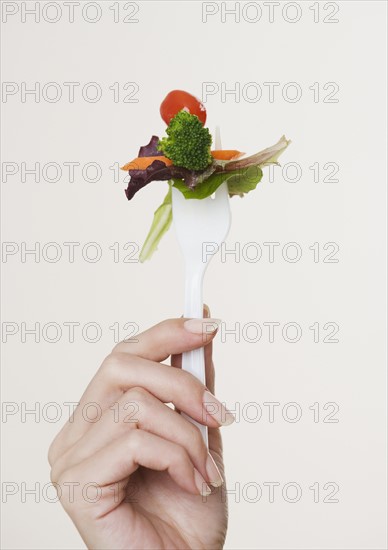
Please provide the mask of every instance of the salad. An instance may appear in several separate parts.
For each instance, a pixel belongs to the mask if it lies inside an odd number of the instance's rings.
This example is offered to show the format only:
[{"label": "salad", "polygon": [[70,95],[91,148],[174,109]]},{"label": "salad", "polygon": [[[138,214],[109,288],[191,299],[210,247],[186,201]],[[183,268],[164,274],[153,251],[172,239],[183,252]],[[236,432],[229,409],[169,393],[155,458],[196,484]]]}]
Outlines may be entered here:
[{"label": "salad", "polygon": [[168,181],[169,189],[163,202],[155,212],[152,225],[140,253],[140,262],[150,258],[156,249],[162,237],[170,227],[172,220],[172,187],[177,188],[188,199],[200,200],[212,195],[221,184],[226,181],[230,197],[237,195],[241,197],[256,188],[263,176],[262,169],[265,165],[278,164],[278,158],[291,142],[283,136],[274,145],[250,156],[244,157],[245,153],[235,150],[211,150],[212,137],[206,125],[206,110],[202,102],[192,95],[184,91],[174,90],[167,95],[160,107],[160,114],[167,126],[165,136],[161,138],[153,135],[148,144],[140,147],[138,156],[126,164],[121,169],[127,171],[130,177],[126,191],[126,198],[130,201],[139,190],[154,181]]}]

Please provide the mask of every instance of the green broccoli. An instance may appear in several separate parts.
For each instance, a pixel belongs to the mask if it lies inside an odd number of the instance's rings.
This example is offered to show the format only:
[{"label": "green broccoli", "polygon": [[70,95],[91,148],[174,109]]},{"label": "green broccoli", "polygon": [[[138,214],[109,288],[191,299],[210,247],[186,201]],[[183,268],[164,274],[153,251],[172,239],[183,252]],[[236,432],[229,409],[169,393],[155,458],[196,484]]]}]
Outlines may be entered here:
[{"label": "green broccoli", "polygon": [[197,171],[204,170],[212,161],[210,149],[212,138],[208,129],[204,127],[198,117],[182,109],[171,119],[166,131],[168,137],[162,138],[159,142],[158,149],[162,151],[164,155],[172,161],[174,165]]}]

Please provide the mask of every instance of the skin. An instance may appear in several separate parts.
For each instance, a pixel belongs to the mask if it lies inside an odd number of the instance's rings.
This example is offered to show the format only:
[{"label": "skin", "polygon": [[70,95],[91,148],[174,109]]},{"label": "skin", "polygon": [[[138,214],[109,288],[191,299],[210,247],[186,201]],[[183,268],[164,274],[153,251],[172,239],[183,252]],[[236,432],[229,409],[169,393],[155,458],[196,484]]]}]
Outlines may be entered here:
[{"label": "skin", "polygon": [[[136,337],[137,342],[121,342],[104,361],[85,391],[73,416],[52,442],[49,452],[52,482],[56,484],[64,508],[74,523],[88,548],[99,549],[219,549],[223,547],[227,528],[227,509],[222,456],[222,444],[218,420],[205,412],[203,402],[206,388],[214,394],[214,367],[212,359],[212,341],[216,333],[196,334],[188,331],[184,325],[186,318],[165,320]],[[190,374],[181,369],[181,352],[205,346],[206,387]],[[213,465],[198,428],[188,421],[179,410],[209,427],[209,451],[217,467]],[[90,403],[99,403],[103,415],[97,415],[96,406],[84,407]],[[211,495],[201,496],[200,491],[204,493],[210,486]],[[171,356],[171,365],[161,363]],[[173,402],[174,410],[165,404]]]}]

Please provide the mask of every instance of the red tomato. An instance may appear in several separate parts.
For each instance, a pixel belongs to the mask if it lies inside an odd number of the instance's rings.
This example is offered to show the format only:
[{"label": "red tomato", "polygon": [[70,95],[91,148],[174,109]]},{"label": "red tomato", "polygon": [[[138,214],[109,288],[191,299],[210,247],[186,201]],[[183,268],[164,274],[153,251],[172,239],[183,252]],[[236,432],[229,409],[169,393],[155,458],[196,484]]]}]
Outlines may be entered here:
[{"label": "red tomato", "polygon": [[204,126],[206,119],[206,110],[203,104],[194,96],[182,90],[172,90],[165,98],[161,104],[160,109],[160,113],[162,118],[168,126],[171,119],[181,110],[185,108],[192,114],[197,116]]}]

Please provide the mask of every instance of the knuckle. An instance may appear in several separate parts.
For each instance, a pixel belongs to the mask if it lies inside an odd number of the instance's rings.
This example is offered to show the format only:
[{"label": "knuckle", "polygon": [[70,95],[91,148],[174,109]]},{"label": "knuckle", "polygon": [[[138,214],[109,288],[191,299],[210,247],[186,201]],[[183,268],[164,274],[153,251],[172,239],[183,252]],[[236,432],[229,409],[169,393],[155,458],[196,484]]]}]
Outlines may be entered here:
[{"label": "knuckle", "polygon": [[141,447],[144,443],[144,440],[143,435],[141,430],[137,429],[138,430],[131,430],[128,434],[127,443],[128,449],[130,456],[136,456]]},{"label": "knuckle", "polygon": [[54,438],[50,445],[48,450],[47,455],[48,462],[51,468],[56,462],[61,455],[63,451],[63,445],[64,441],[63,432],[63,428]]},{"label": "knuckle", "polygon": [[[53,482],[55,484],[60,501],[65,510],[69,512],[75,508],[78,500],[78,489],[81,484],[73,477],[71,469],[68,470],[63,472],[58,475]],[[71,486],[72,490],[68,490]]]},{"label": "knuckle", "polygon": [[149,401],[150,394],[144,388],[140,387],[133,387],[125,392],[120,400],[119,405],[124,418],[126,419],[126,422],[133,422],[137,419],[139,422],[139,414],[144,412],[147,408]]},{"label": "knuckle", "polygon": [[122,371],[124,367],[124,358],[122,357],[122,353],[115,352],[108,355],[104,360],[99,370],[98,374],[103,377],[109,380],[115,380],[120,378]]},{"label": "knuckle", "polygon": [[189,372],[181,369],[175,369],[177,375],[171,378],[171,382],[175,394],[181,394],[183,393],[192,399],[202,399],[202,395],[206,387],[193,375]]},{"label": "knuckle", "polygon": [[187,451],[182,447],[176,444],[174,450],[172,454],[172,462],[176,464],[181,464],[186,462],[190,460]]},{"label": "knuckle", "polygon": [[48,450],[47,457],[49,465],[52,467],[55,461],[56,453],[56,438],[55,438],[50,445]]},{"label": "knuckle", "polygon": [[179,371],[181,374],[182,378],[184,382],[185,383],[191,386],[198,387],[202,387],[201,383],[194,375],[187,371],[182,369]]},{"label": "knuckle", "polygon": [[144,402],[148,399],[149,395],[148,391],[143,388],[139,386],[136,386],[131,388],[123,395],[131,401],[139,403],[140,402]]},{"label": "knuckle", "polygon": [[56,462],[51,468],[50,475],[50,479],[53,484],[59,484],[60,474],[59,468]]}]

